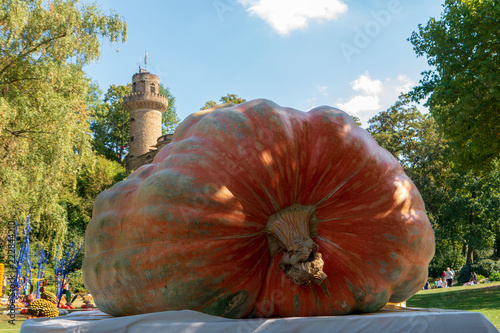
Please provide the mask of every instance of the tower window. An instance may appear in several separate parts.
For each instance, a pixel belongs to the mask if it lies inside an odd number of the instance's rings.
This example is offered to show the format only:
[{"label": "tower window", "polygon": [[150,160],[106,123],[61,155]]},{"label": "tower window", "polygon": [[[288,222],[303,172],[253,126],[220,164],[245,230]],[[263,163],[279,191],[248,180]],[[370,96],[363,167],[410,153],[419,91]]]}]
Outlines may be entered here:
[{"label": "tower window", "polygon": [[134,137],[132,136],[131,136],[129,141],[132,142],[134,141]]},{"label": "tower window", "polygon": [[135,121],[135,118],[130,118],[130,122]]},{"label": "tower window", "polygon": [[151,93],[155,93],[155,86],[153,85],[150,86],[150,91]]}]

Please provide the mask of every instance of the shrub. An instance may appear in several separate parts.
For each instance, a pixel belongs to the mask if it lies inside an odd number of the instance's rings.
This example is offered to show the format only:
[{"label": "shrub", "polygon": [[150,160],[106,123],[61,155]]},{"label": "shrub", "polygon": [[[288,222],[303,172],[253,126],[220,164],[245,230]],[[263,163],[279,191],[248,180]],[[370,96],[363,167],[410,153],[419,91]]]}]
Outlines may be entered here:
[{"label": "shrub", "polygon": [[467,264],[463,265],[458,273],[457,277],[457,281],[459,284],[463,284],[468,282],[470,280],[471,270],[471,266],[470,264]]},{"label": "shrub", "polygon": [[83,277],[82,272],[81,270],[77,270],[68,274],[68,282],[70,286],[70,291],[71,289],[72,293],[76,293],[81,290],[86,290],[85,286],[83,282]]},{"label": "shrub", "polygon": [[480,274],[477,274],[477,281],[481,281],[480,280],[486,279],[486,277]]},{"label": "shrub", "polygon": [[488,259],[484,259],[473,263],[471,267],[472,271],[476,272],[476,274],[480,274],[484,276],[489,276],[494,272],[500,270],[500,263],[493,261],[495,260]]},{"label": "shrub", "polygon": [[471,264],[467,264],[463,265],[458,274],[457,281],[461,284],[465,283],[469,281],[471,272],[475,272],[479,280],[480,280],[479,276],[488,277],[493,273],[500,270],[500,263],[496,261],[489,259],[483,259]]},{"label": "shrub", "polygon": [[495,271],[497,272],[493,272],[489,277],[488,280],[491,281],[500,281],[500,273],[499,271]]}]

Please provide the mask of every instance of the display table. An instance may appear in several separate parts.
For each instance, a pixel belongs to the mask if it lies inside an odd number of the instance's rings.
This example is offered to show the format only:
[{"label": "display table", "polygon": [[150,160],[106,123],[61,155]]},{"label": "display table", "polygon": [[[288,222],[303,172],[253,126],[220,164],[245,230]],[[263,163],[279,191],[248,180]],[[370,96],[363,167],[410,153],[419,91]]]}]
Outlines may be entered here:
[{"label": "display table", "polygon": [[392,310],[384,309],[374,313],[354,315],[323,317],[301,317],[261,319],[227,319],[187,310],[181,311],[169,311],[123,317],[113,317],[100,311],[79,311],[60,317],[51,319],[43,318],[26,320],[21,327],[21,333],[41,332],[46,333],[69,332],[88,333],[111,332],[134,332],[141,333],[166,332],[193,333],[197,332],[210,333],[241,333],[260,332],[273,333],[312,332],[316,333],[327,332],[413,332],[417,333],[431,332],[435,333],[442,332],[458,333],[463,332],[492,333],[499,332],[483,314],[474,312],[450,310],[432,309],[402,308]]}]

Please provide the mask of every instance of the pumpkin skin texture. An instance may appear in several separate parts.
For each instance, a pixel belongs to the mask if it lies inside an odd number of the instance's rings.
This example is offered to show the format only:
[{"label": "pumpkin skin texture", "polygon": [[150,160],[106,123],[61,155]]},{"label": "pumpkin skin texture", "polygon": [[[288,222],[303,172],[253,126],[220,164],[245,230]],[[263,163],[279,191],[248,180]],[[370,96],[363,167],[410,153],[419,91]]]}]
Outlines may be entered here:
[{"label": "pumpkin skin texture", "polygon": [[200,111],[186,118],[175,131],[172,142],[159,152],[152,163],[139,168],[126,179],[98,195],[85,237],[84,282],[101,311],[117,316],[172,310],[190,309],[228,318],[331,315],[376,311],[389,302],[403,302],[423,287],[426,280],[428,265],[434,254],[434,235],[419,192],[392,155],[380,147],[366,131],[356,126],[351,117],[340,110],[324,106],[305,112],[282,107],[268,100],[259,99],[237,105]]}]

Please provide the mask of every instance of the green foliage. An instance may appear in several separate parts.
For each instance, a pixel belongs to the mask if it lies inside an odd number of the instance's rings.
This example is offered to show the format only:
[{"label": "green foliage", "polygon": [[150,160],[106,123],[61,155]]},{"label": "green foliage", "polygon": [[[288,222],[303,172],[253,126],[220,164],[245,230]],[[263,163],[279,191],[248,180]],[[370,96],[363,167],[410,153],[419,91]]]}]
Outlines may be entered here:
[{"label": "green foliage", "polygon": [[458,273],[457,278],[457,282],[460,284],[468,283],[471,278],[471,274],[472,270],[471,268],[471,264],[467,264],[463,265]]},{"label": "green foliage", "polygon": [[485,279],[486,277],[480,274],[477,274],[476,276],[477,278],[478,283],[479,281]]},{"label": "green foliage", "polygon": [[132,84],[118,86],[112,84],[105,95],[102,103],[97,102],[93,105],[92,114],[92,119],[90,125],[93,135],[93,146],[97,152],[109,159],[121,162],[125,152],[122,148],[128,144],[129,128],[129,114],[123,107],[123,97],[132,92]]},{"label": "green foliage", "polygon": [[175,98],[170,91],[168,87],[164,87],[161,83],[160,86],[160,94],[166,96],[168,100],[168,106],[166,111],[162,115],[162,135],[169,134],[173,134],[177,125],[180,121],[177,115],[176,111]]},{"label": "green foliage", "polygon": [[[83,165],[77,177],[76,185],[73,191],[66,193],[61,199],[60,205],[67,211],[67,221],[66,244],[73,242],[80,244],[84,242],[84,236],[87,225],[91,219],[94,200],[99,193],[109,188],[116,183],[126,178],[126,171],[123,165],[115,161],[109,160],[101,156],[96,156],[94,160],[90,160]],[[84,255],[84,247],[74,261],[75,268],[81,268]]]},{"label": "green foliage", "polygon": [[[77,292],[82,290],[86,290],[83,280],[83,277],[81,269],[77,270],[74,270],[76,271],[70,273],[69,276],[68,282],[72,293],[77,293]],[[69,299],[68,302],[70,301]]]},{"label": "green foliage", "polygon": [[246,99],[240,98],[238,95],[234,94],[227,94],[227,95],[220,98],[220,100],[222,103],[226,103],[239,104],[246,102]]},{"label": "green foliage", "polygon": [[209,109],[213,107],[218,104],[215,101],[211,100],[212,101],[208,101],[199,109],[202,110]]},{"label": "green foliage", "polygon": [[485,177],[474,176],[472,172],[458,172],[450,180],[448,184],[450,189],[446,202],[441,208],[442,219],[440,224],[456,241],[467,244],[468,248],[467,255],[467,262],[470,263],[475,260],[473,255],[475,250],[484,250],[492,247],[499,228],[499,217],[500,198],[498,190],[500,183],[500,179],[498,170]]},{"label": "green foliage", "polygon": [[[54,261],[52,255],[53,255],[52,253],[50,259],[49,257],[49,261],[47,264],[45,268],[44,274],[44,278],[48,281],[48,285],[47,289],[50,291],[55,292],[55,278]],[[49,289],[50,286],[53,286],[53,290]]]},{"label": "green foliage", "polygon": [[56,289],[55,284],[49,284],[46,288],[46,290],[55,294],[56,293]]},{"label": "green foliage", "polygon": [[362,124],[360,118],[356,116],[352,115],[351,116],[356,124],[357,126],[361,126]]},{"label": "green foliage", "polygon": [[500,270],[500,263],[494,261],[490,259],[484,259],[477,262],[476,262],[471,265],[471,270],[475,272],[480,275],[487,276],[491,275],[493,272],[498,271]]},{"label": "green foliage", "polygon": [[[246,99],[244,99],[235,94],[227,94],[227,95],[220,98],[220,102],[223,103],[227,103],[236,104],[234,105],[240,104],[246,102]],[[207,101],[204,106],[199,109],[201,110],[208,109],[213,107],[217,105],[216,101],[210,100],[212,101]]]},{"label": "green foliage", "polygon": [[38,240],[48,243],[61,243],[65,236],[66,211],[59,203],[62,196],[75,185],[77,173],[88,158],[92,158],[86,103],[90,85],[89,79],[85,78],[82,66],[98,59],[100,42],[107,39],[113,42],[125,41],[127,25],[114,13],[105,15],[94,5],[81,4],[76,0],[69,1],[55,0],[50,2],[39,0],[0,0],[0,138],[0,237],[4,238],[6,221],[18,220],[22,226],[28,214],[31,215],[33,241]]},{"label": "green foliage", "polygon": [[431,261],[429,265],[429,275],[433,277],[438,277],[442,276],[443,271],[448,267],[455,269],[455,268],[462,267],[465,263],[465,256],[462,254],[460,249],[454,248],[452,241],[446,237],[439,237],[436,241],[436,252],[434,257]]},{"label": "green foliage", "polygon": [[424,72],[419,86],[413,89],[412,96],[414,100],[421,100],[428,97],[426,104],[452,145],[454,159],[464,170],[472,167],[477,171],[489,170],[492,166],[492,162],[500,157],[500,98],[500,60],[498,56],[500,50],[500,3],[496,0],[446,0],[443,12],[440,19],[431,18],[425,27],[420,24],[417,32],[413,32],[410,39],[418,56],[427,56],[428,64],[435,69]]},{"label": "green foliage", "polygon": [[[498,271],[500,271],[500,262],[494,261],[490,259],[483,259],[478,261],[471,264],[465,264],[461,269],[458,276],[458,282],[462,284],[467,282],[470,280],[472,271],[476,273],[478,281],[483,278],[489,276]],[[479,276],[483,276],[480,278]]]},{"label": "green foliage", "polygon": [[496,272],[493,272],[489,275],[488,280],[491,281],[500,281],[500,272],[498,271],[494,271]]}]

